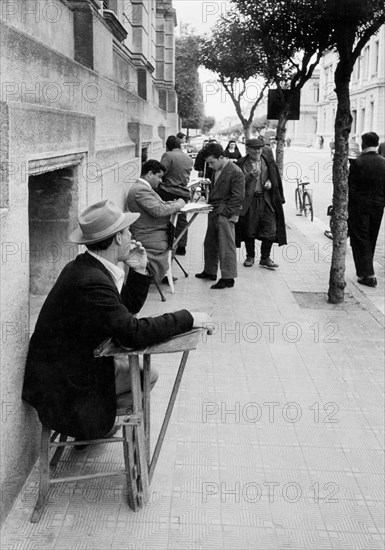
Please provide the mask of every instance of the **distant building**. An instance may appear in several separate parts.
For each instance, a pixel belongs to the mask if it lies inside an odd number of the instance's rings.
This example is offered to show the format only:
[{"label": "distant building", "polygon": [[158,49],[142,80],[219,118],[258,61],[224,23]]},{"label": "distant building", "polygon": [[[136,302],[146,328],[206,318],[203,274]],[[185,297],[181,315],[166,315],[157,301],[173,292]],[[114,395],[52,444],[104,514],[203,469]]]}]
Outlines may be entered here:
[{"label": "distant building", "polygon": [[34,411],[20,399],[31,322],[63,266],[78,254],[78,248],[68,242],[68,235],[76,224],[78,213],[88,205],[107,196],[123,206],[129,185],[139,176],[141,163],[148,157],[161,158],[167,135],[175,133],[178,123],[174,85],[174,31],[176,16],[170,0],[13,0],[1,3],[1,41],[0,168],[2,178],[0,204],[2,244],[1,327],[2,446],[1,465],[2,511],[6,514],[30,470],[37,455],[39,439],[39,426]]},{"label": "distant building", "polygon": [[[385,140],[385,24],[376,36],[372,37],[363,49],[355,64],[350,85],[351,114],[353,118],[350,139],[360,144],[360,137],[364,132],[373,131],[379,134],[381,140]],[[324,137],[326,144],[334,139],[334,123],[337,106],[337,100],[335,92],[334,75],[338,60],[338,55],[333,52],[328,52],[323,56],[320,66],[320,90],[318,106],[318,133]]]}]

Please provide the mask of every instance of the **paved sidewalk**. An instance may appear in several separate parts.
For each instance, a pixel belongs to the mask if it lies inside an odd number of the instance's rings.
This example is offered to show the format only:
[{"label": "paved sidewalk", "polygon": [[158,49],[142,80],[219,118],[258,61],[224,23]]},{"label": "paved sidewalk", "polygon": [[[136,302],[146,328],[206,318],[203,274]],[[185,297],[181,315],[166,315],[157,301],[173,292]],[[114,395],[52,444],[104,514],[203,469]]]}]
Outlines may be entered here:
[{"label": "paved sidewalk", "polygon": [[[162,303],[154,287],[142,314],[155,314],[183,307],[213,312],[215,334],[201,342],[199,349],[191,354],[151,488],[151,503],[138,513],[131,512],[125,500],[123,479],[54,487],[39,525],[28,522],[37,494],[37,476],[34,470],[1,532],[1,549],[130,550],[209,550],[328,549],[345,550],[380,549],[384,548],[383,497],[383,316],[376,303],[384,289],[360,289],[354,282],[354,271],[348,266],[348,285],[345,305],[332,306],[326,302],[329,272],[329,242],[311,221],[293,216],[288,205],[287,214],[289,246],[274,249],[274,259],[281,265],[277,271],[243,267],[240,252],[239,275],[234,288],[214,292],[209,283],[197,279],[192,275],[202,269],[202,244],[206,220],[203,215],[193,224],[189,236],[188,256],[181,258],[191,277],[185,279],[176,265],[173,273],[179,277],[174,296],[166,288],[167,302]],[[118,445],[105,445],[80,453],[69,451],[59,469],[111,469],[123,460]],[[179,357],[169,356],[153,361],[161,374],[153,393],[153,431],[158,430]]]}]

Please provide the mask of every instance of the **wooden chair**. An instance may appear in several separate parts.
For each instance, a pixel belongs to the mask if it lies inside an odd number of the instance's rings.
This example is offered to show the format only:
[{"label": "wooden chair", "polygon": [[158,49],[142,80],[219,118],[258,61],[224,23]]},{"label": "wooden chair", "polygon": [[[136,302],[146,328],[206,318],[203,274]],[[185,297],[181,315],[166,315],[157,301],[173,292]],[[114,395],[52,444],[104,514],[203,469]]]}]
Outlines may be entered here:
[{"label": "wooden chair", "polygon": [[[143,399],[140,378],[139,358],[137,354],[131,354],[129,358],[132,393],[133,401],[132,410],[121,409],[117,411],[117,415],[115,419],[114,428],[122,428],[122,437],[110,437],[81,441],[70,439],[65,435],[54,432],[49,428],[42,426],[39,460],[39,475],[40,479],[38,499],[31,517],[31,522],[35,523],[39,521],[43,511],[50,485],[59,483],[74,482],[91,479],[115,476],[121,476],[122,469],[109,472],[84,475],[70,475],[63,477],[50,477],[50,470],[54,471],[60,459],[65,447],[87,445],[113,443],[122,443],[124,456],[124,470],[126,478],[128,499],[128,504],[133,511],[137,511],[148,501],[149,489],[148,464],[148,450],[146,449],[145,422],[143,411]],[[149,372],[146,378],[144,392],[149,395],[150,389]],[[56,449],[50,461],[51,448]]]},{"label": "wooden chair", "polygon": [[[138,511],[149,499],[149,488],[165,436],[190,350],[196,349],[201,335],[204,329],[194,329],[188,332],[142,350],[130,349],[118,346],[108,339],[93,352],[95,357],[126,355],[129,359],[132,394],[132,410],[123,409],[117,411],[114,427],[122,427],[122,437],[111,437],[82,441],[69,440],[67,436],[56,432],[51,433],[49,428],[42,426],[39,465],[40,478],[38,499],[31,517],[31,522],[38,522],[43,512],[50,485],[60,483],[70,482],[121,475],[122,469],[111,472],[82,475],[70,475],[63,477],[50,477],[50,470],[54,471],[60,459],[65,447],[93,444],[122,443],[124,455],[124,470],[127,484],[128,504],[133,511]],[[182,351],[182,356],[164,418],[152,457],[150,445],[150,387],[151,354],[177,353]],[[140,374],[139,355],[143,355],[143,391]],[[50,456],[52,448],[56,449],[50,461]]]}]

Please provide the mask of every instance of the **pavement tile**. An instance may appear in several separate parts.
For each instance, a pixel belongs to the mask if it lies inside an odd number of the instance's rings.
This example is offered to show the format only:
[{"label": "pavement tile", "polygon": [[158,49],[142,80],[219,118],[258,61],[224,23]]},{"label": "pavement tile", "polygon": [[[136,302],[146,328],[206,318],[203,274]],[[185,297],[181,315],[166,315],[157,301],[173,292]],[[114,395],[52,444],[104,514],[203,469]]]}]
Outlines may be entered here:
[{"label": "pavement tile", "polygon": [[[154,315],[183,308],[213,312],[214,336],[203,338],[197,350],[191,352],[151,486],[149,504],[134,514],[127,505],[124,476],[52,487],[40,524],[28,522],[37,495],[38,477],[35,467],[4,525],[1,536],[2,550],[36,549],[91,550],[269,550],[330,550],[379,549],[384,547],[383,439],[384,411],[383,331],[374,293],[364,293],[349,278],[345,304],[334,306],[326,302],[331,246],[316,225],[288,214],[288,247],[273,247],[273,256],[280,266],[274,273],[257,267],[243,269],[244,250],[239,250],[239,275],[234,289],[212,292],[209,284],[179,275],[174,296],[165,288],[167,301],[162,303],[155,288],[150,289],[149,298],[140,315]],[[56,473],[107,471],[124,466],[121,445],[97,445],[83,453],[66,450]],[[152,448],[156,441],[180,356],[155,356],[152,363],[161,375],[152,394]],[[191,274],[201,271],[205,220],[192,224],[187,255],[182,261]]]}]

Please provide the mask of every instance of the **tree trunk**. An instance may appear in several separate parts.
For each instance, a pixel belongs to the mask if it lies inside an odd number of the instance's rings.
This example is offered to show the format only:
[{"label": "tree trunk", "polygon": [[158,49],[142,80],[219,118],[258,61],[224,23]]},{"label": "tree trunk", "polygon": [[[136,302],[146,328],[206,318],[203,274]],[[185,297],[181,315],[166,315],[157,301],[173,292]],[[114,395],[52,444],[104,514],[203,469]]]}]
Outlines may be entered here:
[{"label": "tree trunk", "polygon": [[352,63],[350,59],[344,59],[341,55],[335,74],[335,80],[338,102],[335,123],[335,150],[333,164],[333,215],[331,221],[331,228],[333,236],[333,249],[329,280],[328,301],[335,304],[344,302],[345,274],[346,248],[347,244],[348,167],[348,143],[352,119],[350,109],[349,84],[350,83]]},{"label": "tree trunk", "polygon": [[245,141],[250,138],[251,132],[251,122],[249,121],[244,121],[243,124],[243,128],[245,139]]},{"label": "tree trunk", "polygon": [[283,172],[284,152],[284,146],[286,133],[286,129],[287,115],[286,111],[282,111],[280,115],[276,132],[276,161],[280,175],[282,176]]}]

